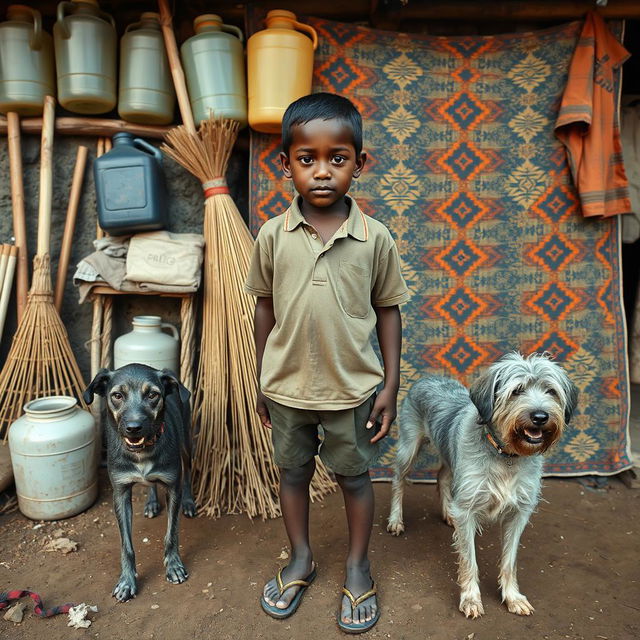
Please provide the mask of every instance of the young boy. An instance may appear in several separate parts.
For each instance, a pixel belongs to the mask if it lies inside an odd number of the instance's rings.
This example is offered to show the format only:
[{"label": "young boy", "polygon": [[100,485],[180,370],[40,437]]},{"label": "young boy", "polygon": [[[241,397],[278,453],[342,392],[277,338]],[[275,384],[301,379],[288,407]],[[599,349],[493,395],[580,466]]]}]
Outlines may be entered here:
[{"label": "young boy", "polygon": [[[263,425],[272,429],[275,462],[280,467],[280,498],[285,526],[291,545],[291,562],[266,584],[261,599],[262,608],[272,617],[285,618],[293,613],[316,574],[309,541],[309,485],[315,469],[315,453],[332,469],[344,496],[349,533],[349,547],[341,608],[337,622],[344,631],[363,632],[374,626],[380,615],[368,558],[368,548],[374,513],[374,497],[368,469],[377,456],[378,441],[385,437],[396,415],[401,343],[401,319],[398,305],[408,299],[395,244],[385,225],[364,215],[347,193],[352,180],[361,174],[367,157],[362,150],[362,123],[360,114],[348,99],[322,92],[301,98],[290,105],[284,115],[281,161],[284,175],[292,181],[298,194],[287,211],[264,224],[258,234],[245,290],[256,296],[255,337],[259,385],[257,409]],[[384,364],[384,372],[370,342],[375,327]],[[319,442],[318,425],[323,427],[324,439]],[[376,396],[376,387],[384,380],[383,388]]]}]

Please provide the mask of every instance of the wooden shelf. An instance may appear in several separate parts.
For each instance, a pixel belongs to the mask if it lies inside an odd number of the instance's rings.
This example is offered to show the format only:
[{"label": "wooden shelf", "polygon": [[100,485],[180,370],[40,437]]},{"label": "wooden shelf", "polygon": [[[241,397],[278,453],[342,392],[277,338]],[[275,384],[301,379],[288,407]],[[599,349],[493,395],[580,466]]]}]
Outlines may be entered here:
[{"label": "wooden shelf", "polygon": [[107,286],[100,285],[92,288],[89,295],[140,295],[147,296],[152,295],[161,297],[180,298],[188,298],[193,296],[198,292],[172,292],[150,291],[125,291],[117,290]]}]

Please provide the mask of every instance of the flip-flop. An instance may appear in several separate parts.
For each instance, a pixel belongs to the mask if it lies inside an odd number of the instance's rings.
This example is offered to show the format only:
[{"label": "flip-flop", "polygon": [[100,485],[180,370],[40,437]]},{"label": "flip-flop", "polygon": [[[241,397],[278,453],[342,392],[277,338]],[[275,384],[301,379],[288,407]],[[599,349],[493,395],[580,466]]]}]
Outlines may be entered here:
[{"label": "flip-flop", "polygon": [[[346,633],[353,634],[363,633],[373,628],[380,618],[380,608],[376,608],[376,613],[372,619],[363,623],[346,623],[342,621],[341,610],[341,604],[337,616],[337,622],[340,629]],[[350,600],[352,611],[352,617],[357,607],[363,602],[369,598],[377,595],[377,590],[373,582],[372,588],[368,591],[355,598],[349,589],[343,586],[342,593]]]},{"label": "flip-flop", "polygon": [[298,586],[301,588],[290,603],[288,607],[284,609],[269,605],[265,600],[263,593],[260,597],[260,602],[264,611],[273,618],[282,619],[289,617],[296,611],[299,606],[304,593],[316,577],[316,568],[314,567],[310,574],[303,580],[294,580],[283,585],[282,578],[282,569],[279,570],[276,579],[279,591],[278,599],[282,597],[283,593],[291,587]]}]

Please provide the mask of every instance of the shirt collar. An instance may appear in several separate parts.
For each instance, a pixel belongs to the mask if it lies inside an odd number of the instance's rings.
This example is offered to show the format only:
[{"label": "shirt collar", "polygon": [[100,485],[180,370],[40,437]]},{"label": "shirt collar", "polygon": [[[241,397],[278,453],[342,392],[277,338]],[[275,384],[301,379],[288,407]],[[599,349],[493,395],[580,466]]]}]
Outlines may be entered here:
[{"label": "shirt collar", "polygon": [[[349,215],[347,220],[346,235],[349,235],[358,240],[365,242],[368,238],[368,226],[365,214],[359,208],[353,198],[346,196],[348,202],[350,206]],[[305,219],[302,214],[299,207],[298,200],[300,196],[296,196],[293,200],[289,208],[285,213],[283,227],[285,231],[292,231],[302,224],[306,223]]]}]

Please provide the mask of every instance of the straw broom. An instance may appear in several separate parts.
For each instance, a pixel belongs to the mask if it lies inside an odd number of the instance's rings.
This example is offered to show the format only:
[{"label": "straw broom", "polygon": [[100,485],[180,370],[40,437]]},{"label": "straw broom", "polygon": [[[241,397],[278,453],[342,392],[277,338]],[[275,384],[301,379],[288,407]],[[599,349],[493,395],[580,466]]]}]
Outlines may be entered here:
[{"label": "straw broom", "polygon": [[[204,286],[201,349],[194,399],[194,423],[197,435],[193,464],[194,491],[202,512],[216,517],[223,513],[246,512],[249,516],[274,517],[280,515],[278,496],[278,470],[274,464],[270,434],[261,424],[256,412],[256,365],[253,332],[254,299],[244,292],[243,285],[248,269],[254,241],[229,193],[224,176],[239,128],[238,122],[210,117],[196,133],[166,0],[159,0],[161,20],[168,56],[184,124],[168,132],[163,150],[200,180],[205,193],[204,233],[205,237]],[[317,499],[334,490],[335,486],[325,467],[319,462],[310,490],[312,499]]]},{"label": "straw broom", "polygon": [[22,412],[24,404],[34,398],[52,395],[72,395],[81,400],[85,385],[69,343],[68,334],[53,304],[49,250],[50,242],[52,192],[52,159],[55,99],[47,95],[44,105],[41,151],[37,252],[34,258],[33,280],[23,317],[20,322],[4,366],[0,374],[0,434],[7,438],[8,428]]}]

